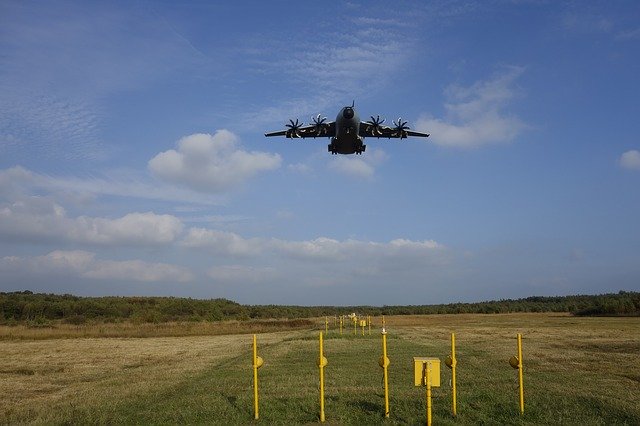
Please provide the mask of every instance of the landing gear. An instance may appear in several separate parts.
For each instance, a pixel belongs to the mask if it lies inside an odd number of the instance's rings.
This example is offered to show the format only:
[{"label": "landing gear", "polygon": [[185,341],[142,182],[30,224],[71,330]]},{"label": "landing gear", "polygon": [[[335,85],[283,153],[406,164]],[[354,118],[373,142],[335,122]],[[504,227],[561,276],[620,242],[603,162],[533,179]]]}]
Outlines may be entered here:
[{"label": "landing gear", "polygon": [[337,153],[337,151],[333,143],[328,145],[328,152],[332,154],[332,155],[336,155]]},{"label": "landing gear", "polygon": [[360,142],[360,146],[357,148],[356,149],[355,153],[356,155],[360,155],[364,152],[366,151],[366,145],[365,145],[361,143]]}]

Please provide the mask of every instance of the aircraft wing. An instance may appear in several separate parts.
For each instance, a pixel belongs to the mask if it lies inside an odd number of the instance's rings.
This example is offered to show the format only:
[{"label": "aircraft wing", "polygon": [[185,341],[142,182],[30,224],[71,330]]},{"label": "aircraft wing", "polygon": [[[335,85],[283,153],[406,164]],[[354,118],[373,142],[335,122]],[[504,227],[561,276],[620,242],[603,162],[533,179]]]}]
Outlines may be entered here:
[{"label": "aircraft wing", "polygon": [[328,137],[335,137],[335,122],[322,123],[322,126],[310,125],[302,127],[290,128],[286,130],[265,133],[265,137],[280,136],[284,136],[287,138],[305,138]]},{"label": "aircraft wing", "polygon": [[409,136],[418,137],[428,137],[430,134],[404,129],[401,131],[392,127],[382,125],[374,126],[371,122],[363,121],[360,124],[359,135],[363,137],[390,138],[405,138]]}]

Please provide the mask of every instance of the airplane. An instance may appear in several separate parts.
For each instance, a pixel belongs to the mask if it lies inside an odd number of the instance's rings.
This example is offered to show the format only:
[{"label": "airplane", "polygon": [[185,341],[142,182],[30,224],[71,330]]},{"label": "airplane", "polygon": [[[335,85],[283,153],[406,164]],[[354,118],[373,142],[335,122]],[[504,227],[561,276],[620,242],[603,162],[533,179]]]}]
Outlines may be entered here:
[{"label": "airplane", "polygon": [[354,154],[361,155],[366,149],[364,142],[364,137],[389,138],[396,138],[403,139],[409,136],[418,137],[428,137],[430,134],[413,131],[407,126],[407,121],[403,122],[401,118],[393,122],[394,127],[385,126],[379,115],[375,118],[371,115],[371,121],[360,121],[359,117],[354,108],[355,102],[350,106],[343,107],[338,114],[335,121],[326,122],[327,118],[319,114],[312,118],[312,123],[306,126],[296,118],[295,122],[291,119],[289,124],[286,124],[287,130],[265,133],[265,137],[282,136],[293,138],[327,137],[331,139],[327,150],[332,154]]}]

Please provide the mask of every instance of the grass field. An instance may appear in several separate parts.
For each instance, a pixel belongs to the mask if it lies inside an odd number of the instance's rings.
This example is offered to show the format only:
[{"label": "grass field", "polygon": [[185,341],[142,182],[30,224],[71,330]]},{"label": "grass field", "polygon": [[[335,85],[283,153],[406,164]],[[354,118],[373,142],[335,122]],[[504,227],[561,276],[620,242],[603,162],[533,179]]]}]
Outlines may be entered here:
[{"label": "grass field", "polygon": [[[382,353],[378,317],[371,336],[354,336],[351,327],[341,337],[332,322],[325,340],[325,354],[329,362],[326,371],[326,424],[423,424],[425,420],[424,389],[413,387],[412,356],[435,356],[443,360],[450,353],[449,332],[456,332],[458,367],[458,418],[453,420],[450,413],[450,371],[442,365],[442,387],[434,389],[433,410],[434,424],[640,424],[640,318],[580,318],[555,314],[505,314],[497,315],[452,315],[387,317],[390,385],[390,419],[383,420],[382,371],[377,362]],[[170,337],[87,337],[78,327],[73,334],[44,330],[30,339],[27,331],[0,329],[0,376],[0,423],[75,424],[99,423],[140,424],[253,424],[252,398],[251,334],[202,335],[186,329],[180,337],[180,325],[174,325]],[[312,424],[318,422],[318,332],[324,325],[320,319],[316,330],[288,330],[258,334],[259,352],[266,362],[260,370],[260,424]],[[517,373],[506,360],[516,353],[516,334],[523,333],[525,397],[525,414],[521,417],[518,412]],[[124,331],[110,335],[126,336]]]}]

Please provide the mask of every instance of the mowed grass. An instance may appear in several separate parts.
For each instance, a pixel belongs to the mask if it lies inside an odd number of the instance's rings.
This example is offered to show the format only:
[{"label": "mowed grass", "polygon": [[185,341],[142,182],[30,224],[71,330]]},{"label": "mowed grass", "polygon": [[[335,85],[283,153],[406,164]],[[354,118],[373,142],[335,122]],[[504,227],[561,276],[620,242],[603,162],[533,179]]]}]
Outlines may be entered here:
[{"label": "mowed grass", "polygon": [[[325,370],[326,424],[424,424],[426,415],[424,388],[413,387],[412,356],[433,356],[443,360],[450,352],[450,331],[456,332],[458,367],[458,418],[451,417],[450,371],[442,364],[442,386],[433,390],[433,419],[435,424],[640,424],[640,318],[578,318],[554,314],[506,314],[498,315],[455,315],[387,317],[390,397],[390,419],[383,419],[384,405],[381,368],[377,365],[381,354],[380,319],[376,319],[371,336],[353,336],[353,328],[346,328],[341,337],[333,324],[325,338],[325,354],[329,362]],[[315,330],[258,334],[259,354],[266,361],[260,372],[260,421],[253,421],[251,335],[201,336],[149,338],[56,339],[32,341],[17,340],[0,342],[1,422],[53,424],[85,423],[150,424],[310,424],[319,423],[318,358],[318,335],[323,319]],[[508,358],[516,353],[517,332],[523,333],[525,397],[525,416],[518,415],[517,371],[508,366]]]}]

